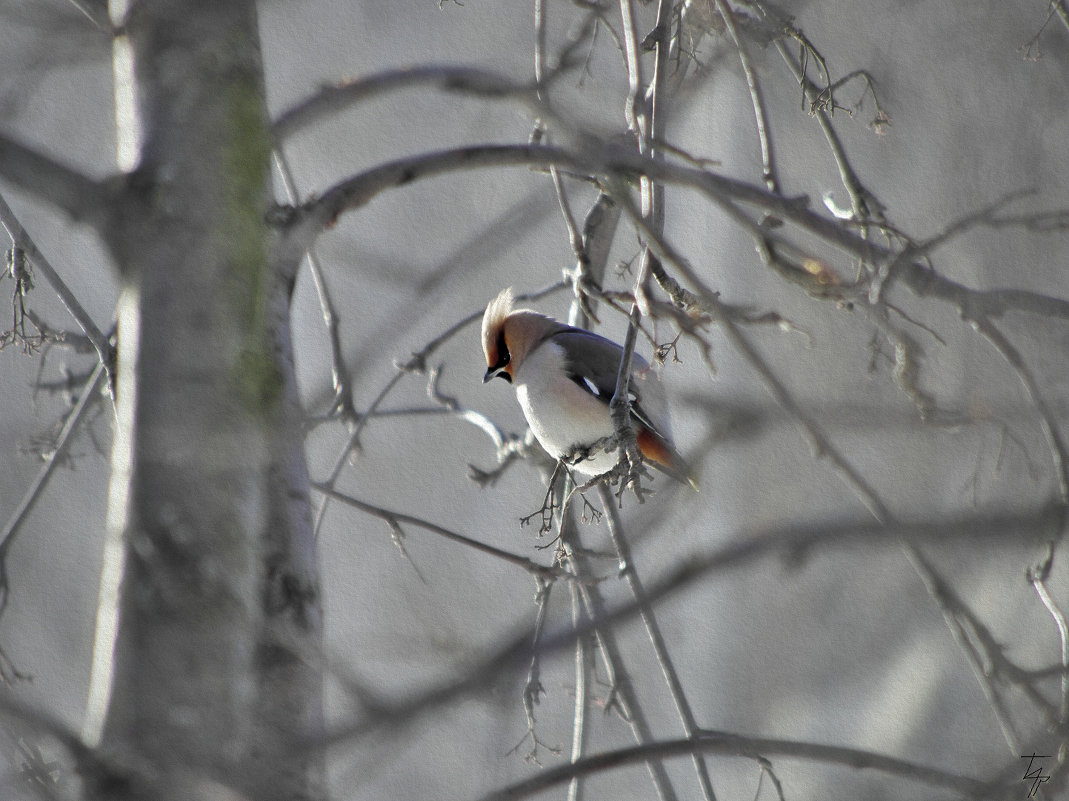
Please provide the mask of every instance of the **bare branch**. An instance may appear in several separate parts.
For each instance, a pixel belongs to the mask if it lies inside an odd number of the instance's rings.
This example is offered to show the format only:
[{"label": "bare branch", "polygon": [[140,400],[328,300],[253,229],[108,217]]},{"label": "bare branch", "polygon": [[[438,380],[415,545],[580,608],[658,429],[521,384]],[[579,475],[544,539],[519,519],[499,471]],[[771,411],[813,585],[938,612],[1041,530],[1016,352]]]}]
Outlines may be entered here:
[{"label": "bare branch", "polygon": [[[574,763],[584,756],[587,737],[588,718],[586,713],[589,705],[589,680],[593,667],[593,661],[590,653],[591,637],[581,637],[576,639],[574,664],[576,680],[573,711],[571,751],[569,755],[570,761]],[[583,608],[578,587],[574,583],[569,585],[573,625],[583,625]],[[567,801],[580,801],[582,785],[580,778],[576,777],[569,785]]]},{"label": "bare branch", "polygon": [[664,741],[617,750],[587,757],[577,762],[538,772],[531,778],[483,796],[479,801],[511,801],[531,796],[570,781],[577,776],[589,775],[638,763],[653,757],[667,758],[701,753],[750,758],[759,761],[773,755],[843,766],[858,770],[873,770],[926,785],[948,789],[964,797],[975,798],[989,798],[1006,789],[962,775],[951,773],[920,764],[861,749],[777,739],[750,737],[728,733],[710,732],[691,739]]},{"label": "bare branch", "polygon": [[639,310],[637,303],[633,304],[629,319],[629,325],[618,369],[616,385],[609,407],[615,435],[616,445],[619,453],[620,487],[616,495],[620,500],[628,488],[632,489],[639,502],[643,504],[645,491],[641,485],[641,477],[644,470],[642,457],[631,421],[630,382],[633,356],[637,337]]},{"label": "bare branch", "polygon": [[429,521],[399,512],[389,510],[366,503],[321,483],[311,483],[314,489],[346,505],[389,522],[409,524],[430,531],[451,541],[462,544],[522,568],[533,575],[546,580],[569,577],[570,573],[558,567],[540,565],[527,558],[503,550],[447,529]]},{"label": "bare branch", "polygon": [[988,340],[1010,365],[1017,375],[1030,400],[1038,413],[1042,430],[1047,441],[1058,484],[1059,496],[1065,504],[1069,504],[1069,456],[1062,434],[1055,421],[1055,417],[1032,374],[1018,350],[997,326],[983,316],[966,317],[978,332]]},{"label": "bare branch", "polygon": [[[637,745],[654,742],[652,727],[625,664],[624,655],[616,635],[612,618],[599,586],[592,582],[572,582],[573,591],[578,595],[584,616],[573,611],[572,626],[577,632],[575,640],[578,645],[592,637],[604,668],[609,689],[603,705],[606,712],[615,709],[628,726]],[[594,577],[594,572],[589,555],[580,544],[578,527],[574,523],[574,514],[566,515],[561,513],[559,528],[564,560],[578,577]],[[649,759],[644,763],[659,801],[676,801],[678,797],[667,769],[660,759]],[[582,731],[572,733],[581,737]]]},{"label": "bare branch", "polygon": [[23,249],[27,257],[34,266],[46,279],[96,350],[101,363],[107,372],[110,386],[114,388],[115,356],[115,349],[107,337],[98,327],[70,289],[38,248],[33,240],[18,219],[4,197],[0,194],[0,224],[6,229],[15,247]]},{"label": "bare branch", "polygon": [[[952,518],[882,524],[871,522],[848,522],[778,528],[744,532],[726,546],[681,558],[676,566],[646,590],[646,604],[655,604],[677,594],[713,574],[750,565],[756,561],[777,555],[789,566],[799,566],[815,549],[830,547],[862,547],[868,552],[875,548],[897,547],[903,542],[912,544],[966,541],[976,545],[995,543],[1025,547],[1049,538],[1064,509],[1057,504],[1023,514],[1007,514],[1002,510],[982,510],[977,514]],[[309,749],[362,738],[387,726],[401,727],[467,694],[484,690],[490,680],[530,659],[531,631],[522,631],[491,654],[474,662],[471,670],[459,679],[445,681],[396,704],[377,704],[373,712],[361,720],[343,724],[320,740],[303,743]],[[592,614],[585,624],[552,631],[543,636],[539,647],[543,654],[571,646],[577,638],[593,632],[607,632],[610,625],[630,619],[639,614],[643,605],[634,600],[599,614]],[[595,592],[594,585],[579,584]]]},{"label": "bare branch", "polygon": [[[682,723],[683,729],[688,738],[693,738],[699,733],[700,729],[656,618],[655,613],[647,598],[645,589],[637,571],[627,538],[622,530],[622,525],[607,488],[603,485],[598,488],[605,511],[608,530],[618,557],[619,571],[627,583],[634,599],[639,606],[639,613],[661,669],[663,677]],[[707,765],[698,753],[693,753],[693,760],[703,795],[706,799],[716,799]]]},{"label": "bare branch", "polygon": [[[310,248],[306,255],[309,270],[315,286],[323,320],[329,338],[331,353],[331,367],[334,396],[330,414],[336,413],[350,420],[356,419],[349,369],[345,362],[340,339],[340,327],[337,313],[334,307],[330,291],[315,251]],[[274,154],[277,167],[289,202],[295,205],[299,200],[295,179],[288,161],[281,147],[276,147]]]},{"label": "bare branch", "polygon": [[1069,627],[1064,613],[1049,593],[1046,584],[1053,564],[1054,549],[1052,544],[1048,550],[1048,557],[1044,562],[1028,571],[1028,578],[1041,602],[1052,618],[1058,630],[1060,647],[1061,667],[1066,671],[1061,678],[1061,695],[1058,720],[1063,726],[1069,719]]},{"label": "bare branch", "polygon": [[763,178],[770,192],[780,193],[780,186],[773,148],[771,129],[767,121],[768,116],[761,87],[744,42],[740,36],[734,20],[734,13],[726,0],[716,0],[716,5],[735,46],[744,73],[751,98],[755,119],[755,124],[761,153]]},{"label": "bare branch", "polygon": [[[865,240],[839,220],[829,219],[807,208],[805,198],[785,198],[748,183],[705,171],[651,159],[616,148],[589,149],[580,154],[553,147],[534,145],[484,145],[425,154],[392,162],[349,178],[326,192],[322,197],[298,209],[283,209],[274,217],[292,232],[295,243],[306,243],[340,214],[369,202],[380,193],[423,178],[459,170],[496,166],[559,166],[595,175],[638,176],[698,189],[745,227],[758,227],[734,205],[739,202],[754,205],[817,236],[842,251],[870,263],[896,259],[897,251]],[[966,315],[997,317],[1014,310],[1069,320],[1069,300],[1019,289],[976,290],[933,272],[925,263],[911,261],[899,264],[886,281],[900,281],[919,296],[939,299],[954,305]],[[688,281],[697,279],[692,270],[687,273]]]},{"label": "bare branch", "polygon": [[59,208],[77,221],[87,223],[99,229],[105,225],[113,198],[108,183],[95,180],[8,136],[0,134],[0,177],[32,195]]},{"label": "bare branch", "polygon": [[315,125],[329,115],[336,114],[350,106],[386,93],[414,87],[423,87],[449,92],[459,92],[487,98],[516,98],[521,100],[534,98],[536,87],[512,82],[495,73],[473,68],[429,65],[380,73],[356,80],[346,81],[322,87],[319,92],[282,113],[274,123],[272,131],[276,141],[283,142],[304,129]]},{"label": "bare branch", "polygon": [[538,757],[538,746],[544,746],[557,757],[561,752],[561,748],[547,746],[538,739],[536,732],[536,718],[534,710],[545,691],[540,679],[540,655],[538,645],[545,625],[548,609],[549,594],[553,585],[545,582],[541,577],[536,577],[537,586],[536,601],[538,607],[532,641],[532,656],[526,682],[522,694],[522,703],[527,723],[527,730],[524,737],[511,751],[515,751],[529,738],[531,742],[531,749],[525,756],[525,761],[542,767]]},{"label": "bare branch", "polygon": [[74,409],[70,412],[56,441],[53,452],[40,471],[17,508],[0,533],[0,616],[5,611],[9,597],[10,585],[7,573],[7,561],[8,553],[19,532],[23,523],[42,495],[57,465],[61,463],[86,412],[99,398],[99,393],[106,373],[102,364],[98,362]]}]

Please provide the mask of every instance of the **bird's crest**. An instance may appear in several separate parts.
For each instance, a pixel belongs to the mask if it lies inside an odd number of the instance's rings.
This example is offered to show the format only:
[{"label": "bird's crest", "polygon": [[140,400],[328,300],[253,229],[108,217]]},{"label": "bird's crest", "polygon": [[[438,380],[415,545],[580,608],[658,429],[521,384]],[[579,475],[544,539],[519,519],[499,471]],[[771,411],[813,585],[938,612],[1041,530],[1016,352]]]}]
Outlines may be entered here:
[{"label": "bird's crest", "polygon": [[511,287],[505,289],[489,302],[484,313],[482,325],[482,337],[484,352],[489,365],[496,364],[499,359],[499,340],[505,320],[513,308],[513,292]]}]

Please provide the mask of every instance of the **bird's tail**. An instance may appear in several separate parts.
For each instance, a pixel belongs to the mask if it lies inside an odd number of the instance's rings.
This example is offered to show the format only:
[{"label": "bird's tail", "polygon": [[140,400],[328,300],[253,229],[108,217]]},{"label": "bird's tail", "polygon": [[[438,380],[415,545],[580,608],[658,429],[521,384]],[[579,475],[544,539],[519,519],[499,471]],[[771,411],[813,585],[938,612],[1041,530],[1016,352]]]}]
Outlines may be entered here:
[{"label": "bird's tail", "polygon": [[677,451],[669,443],[647,428],[636,426],[636,437],[639,450],[647,461],[662,472],[681,483],[691,486],[696,491],[700,490],[693,471],[689,465]]}]

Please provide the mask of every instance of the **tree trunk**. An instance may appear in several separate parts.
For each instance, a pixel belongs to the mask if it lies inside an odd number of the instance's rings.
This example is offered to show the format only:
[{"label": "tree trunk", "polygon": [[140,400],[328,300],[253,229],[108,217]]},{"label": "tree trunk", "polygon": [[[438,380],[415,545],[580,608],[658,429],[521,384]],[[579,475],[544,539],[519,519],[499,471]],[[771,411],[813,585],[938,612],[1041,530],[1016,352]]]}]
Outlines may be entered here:
[{"label": "tree trunk", "polygon": [[124,277],[119,328],[118,420],[108,521],[123,530],[124,560],[110,698],[100,747],[127,770],[127,778],[95,787],[98,798],[218,798],[218,784],[258,800],[322,798],[322,755],[298,744],[320,729],[320,608],[288,318],[293,266],[272,263],[266,219],[271,144],[264,100],[255,4],[249,0],[138,0],[129,9],[125,29],[133,49],[141,140],[141,164],[130,174],[107,238]]}]

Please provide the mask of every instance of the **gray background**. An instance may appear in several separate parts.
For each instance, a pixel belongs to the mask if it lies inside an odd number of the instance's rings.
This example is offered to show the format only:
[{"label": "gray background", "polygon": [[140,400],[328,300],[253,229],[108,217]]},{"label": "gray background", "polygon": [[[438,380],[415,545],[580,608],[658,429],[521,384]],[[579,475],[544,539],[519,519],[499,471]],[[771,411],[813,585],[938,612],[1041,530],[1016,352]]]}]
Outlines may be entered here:
[{"label": "gray background", "polygon": [[[984,779],[1014,761],[968,661],[901,550],[890,546],[817,549],[799,564],[773,559],[714,576],[659,606],[659,617],[699,722],[713,729],[865,748]],[[668,190],[667,235],[725,301],[780,313],[804,333],[757,326],[746,333],[790,389],[901,520],[923,520],[987,509],[1030,510],[1056,497],[1056,478],[1036,415],[1012,369],[946,305],[895,290],[894,302],[938,335],[908,328],[924,351],[921,388],[969,421],[955,426],[924,425],[892,380],[886,349],[872,361],[872,330],[861,315],[812,299],[765,269],[747,236],[695,192]],[[853,116],[840,109],[833,119],[856,168],[899,229],[921,241],[1014,189],[1036,189],[1013,212],[1065,207],[1068,35],[1055,19],[1041,36],[1042,58],[1027,59],[1025,47],[1047,18],[1045,2],[805,2],[788,7],[837,78],[858,67],[870,71],[892,123],[883,136],[870,129],[871,99]],[[573,258],[548,177],[524,168],[451,174],[392,191],[338,222],[316,245],[337,302],[359,409],[367,406],[407,356],[508,285],[528,291],[556,281]],[[332,504],[320,537],[329,653],[339,679],[328,688],[328,708],[339,721],[358,707],[343,685],[352,676],[394,699],[455,673],[534,620],[533,583],[524,572],[409,527],[404,561],[382,522]],[[665,368],[679,444],[700,468],[700,495],[666,486],[642,508],[628,498],[623,513],[640,572],[650,583],[682,559],[768,527],[868,519],[865,507],[810,448],[752,370],[712,327],[713,374],[691,342]],[[417,64],[476,65],[518,80],[531,79],[534,38],[531,3],[350,2],[264,2],[261,17],[270,108],[277,114],[328,81]],[[12,599],[0,626],[0,647],[35,679],[11,690],[41,703],[77,728],[84,708],[106,502],[107,462],[85,435],[76,442],[72,466],[58,473],[11,553]],[[491,441],[459,418],[429,415],[373,421],[339,486],[364,500],[414,515],[545,562],[551,555],[517,519],[538,509],[544,490],[538,469],[517,464],[492,489],[480,490],[466,476],[468,463],[494,466]],[[5,32],[0,125],[98,177],[114,171],[114,140],[109,41],[66,3],[0,1]],[[486,692],[387,736],[338,747],[331,765],[337,798],[472,797],[536,770],[510,749],[525,732],[521,670],[487,686]],[[289,142],[286,152],[304,194],[383,161],[456,145],[526,141],[532,119],[516,105],[415,88],[351,108]],[[1008,543],[932,545],[926,551],[1019,665],[1038,668],[1058,661],[1057,633],[1023,576],[1042,550]],[[672,141],[728,175],[759,183],[760,165],[746,86],[729,40],[712,35],[700,45],[704,65],[669,124]],[[977,289],[1013,286],[1067,298],[1065,235],[979,227],[956,237],[932,254],[938,272]],[[67,398],[32,390],[42,360],[10,348],[0,352],[0,520],[11,514],[42,463],[27,449],[66,409]],[[821,134],[774,49],[750,46],[766,94],[786,193],[848,200]],[[110,324],[117,292],[114,274],[93,235],[6,186],[4,195],[99,325]],[[928,787],[843,768],[779,759],[773,761],[789,799],[945,797]],[[486,385],[475,327],[452,339],[434,359],[446,365],[441,389],[520,434],[522,415],[504,382]],[[620,132],[626,81],[612,38],[601,32],[582,88],[572,76],[559,86],[559,105],[602,132]],[[1064,426],[1066,322],[1017,314],[1002,321]],[[294,302],[299,378],[310,412],[321,412],[329,391],[330,356],[311,282],[304,272]],[[630,622],[622,630],[630,671],[659,737],[682,734],[640,626]],[[570,653],[545,662],[537,735],[548,745],[569,745],[573,682]],[[758,771],[748,759],[713,759],[710,763],[719,798],[753,798]],[[590,798],[648,798],[653,794],[643,768],[634,766],[591,779]],[[315,428],[307,443],[313,479],[326,476],[347,436],[342,425]],[[1007,696],[1026,748],[1043,742],[1043,718],[1012,689]],[[579,12],[569,3],[549,3],[549,53],[565,42]],[[631,744],[623,723],[593,711],[596,750]],[[422,377],[409,376],[382,408],[429,407]],[[56,349],[48,353],[43,380],[88,369],[92,360]],[[30,305],[55,328],[74,326],[41,281]],[[697,797],[689,761],[670,766],[682,798]],[[627,261],[637,252],[634,234],[622,224],[614,256]],[[110,411],[103,405],[92,428],[105,450],[110,445]],[[550,602],[553,620],[568,620],[567,592],[559,586]],[[568,183],[577,215],[593,201],[589,187]],[[557,293],[537,308],[566,317],[568,293]],[[1057,559],[1050,587],[1065,602],[1065,559]],[[620,339],[626,320],[606,310],[603,333]],[[609,551],[604,528],[586,528],[588,547]],[[601,585],[610,599],[627,600],[621,581]],[[855,268],[838,254],[829,264],[846,279]],[[838,94],[844,104],[862,92],[852,83]],[[547,767],[562,760],[541,750]]]}]

